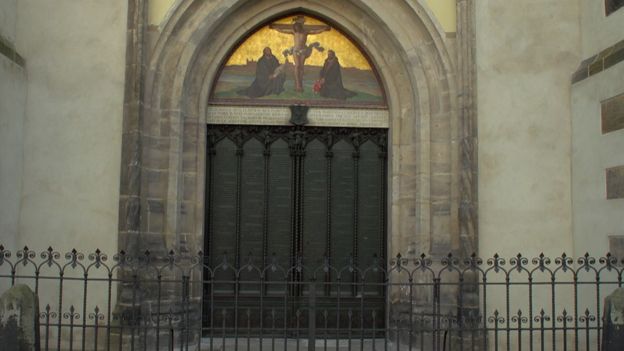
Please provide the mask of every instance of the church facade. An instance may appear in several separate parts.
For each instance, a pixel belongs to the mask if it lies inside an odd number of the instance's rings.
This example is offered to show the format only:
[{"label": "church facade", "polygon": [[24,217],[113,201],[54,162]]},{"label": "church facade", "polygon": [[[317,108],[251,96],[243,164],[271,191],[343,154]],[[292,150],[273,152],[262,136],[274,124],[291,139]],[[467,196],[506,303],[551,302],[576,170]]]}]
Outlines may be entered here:
[{"label": "church facade", "polygon": [[[523,2],[464,0],[329,1],[157,0],[47,2],[12,0],[0,5],[2,17],[0,168],[0,242],[14,252],[26,245],[33,250],[92,251],[165,254],[170,250],[191,255],[201,252],[215,256],[225,251],[239,259],[249,252],[262,258],[277,250],[287,260],[300,254],[314,256],[364,253],[388,259],[399,253],[408,258],[457,256],[512,257],[519,252],[528,257],[546,256],[624,254],[624,116],[624,12],[615,1]],[[289,45],[264,52],[278,57],[269,70],[262,74],[264,41],[254,54],[228,64],[238,49],[264,28],[279,29]],[[349,50],[321,36],[330,29],[349,39],[369,66],[348,63]],[[325,95],[322,85],[339,75],[342,82]],[[343,66],[325,77],[333,54]],[[245,91],[229,86],[247,76]],[[269,89],[267,82],[280,74],[289,73]],[[192,298],[203,299],[201,289],[195,289]],[[106,298],[103,292],[94,292],[94,300]],[[299,139],[312,141],[297,150]],[[118,302],[127,302],[121,287]]]}]

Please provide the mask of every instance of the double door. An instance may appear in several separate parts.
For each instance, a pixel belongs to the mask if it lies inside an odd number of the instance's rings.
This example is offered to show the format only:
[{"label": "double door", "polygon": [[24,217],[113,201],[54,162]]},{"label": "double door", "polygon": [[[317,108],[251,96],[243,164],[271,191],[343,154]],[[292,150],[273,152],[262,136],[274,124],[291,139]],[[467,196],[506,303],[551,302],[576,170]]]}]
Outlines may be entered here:
[{"label": "double door", "polygon": [[384,325],[385,292],[383,286],[383,265],[386,245],[387,129],[333,128],[294,126],[263,126],[209,125],[207,130],[205,232],[206,269],[205,274],[203,323],[207,331],[229,334],[245,328],[250,334],[285,333],[299,333],[316,326],[325,332],[379,329]]}]

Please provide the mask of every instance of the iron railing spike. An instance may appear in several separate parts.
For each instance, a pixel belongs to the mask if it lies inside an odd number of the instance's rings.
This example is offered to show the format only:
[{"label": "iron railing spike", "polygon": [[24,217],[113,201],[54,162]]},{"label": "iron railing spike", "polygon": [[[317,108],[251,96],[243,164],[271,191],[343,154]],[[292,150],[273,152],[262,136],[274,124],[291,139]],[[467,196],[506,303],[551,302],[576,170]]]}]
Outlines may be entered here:
[{"label": "iron railing spike", "polygon": [[[303,256],[299,255],[286,266],[278,268],[275,254],[261,266],[253,266],[262,274],[245,273],[238,277],[241,267],[215,272],[216,266],[229,264],[227,252],[219,259],[199,265],[183,253],[171,251],[149,251],[150,261],[137,249],[131,255],[122,250],[114,257],[120,261],[110,269],[104,264],[105,254],[98,248],[89,252],[90,269],[100,269],[97,263],[101,261],[105,274],[70,275],[64,268],[85,259],[78,247],[62,254],[69,259],[60,261],[61,254],[51,248],[36,254],[25,246],[19,253],[19,270],[0,276],[0,284],[31,282],[38,286],[38,294],[43,310],[38,314],[42,333],[42,346],[61,325],[63,333],[101,328],[108,331],[122,326],[131,335],[132,329],[147,327],[164,335],[171,330],[184,346],[185,339],[193,340],[194,333],[185,328],[200,319],[196,311],[203,297],[192,287],[204,285],[205,293],[203,302],[206,306],[203,327],[208,330],[210,321],[221,328],[223,322],[234,339],[241,338],[242,332],[264,336],[293,333],[302,332],[313,320],[327,326],[317,330],[316,338],[326,337],[319,330],[335,330],[349,340],[349,332],[360,337],[394,330],[394,320],[399,321],[401,334],[417,336],[423,326],[428,332],[442,336],[447,330],[470,349],[482,349],[470,339],[471,332],[513,339],[521,332],[527,336],[533,333],[536,337],[550,328],[569,332],[569,340],[583,340],[588,334],[594,341],[602,328],[601,301],[587,297],[590,288],[595,296],[604,297],[611,287],[621,285],[621,268],[616,258],[609,253],[597,260],[587,252],[579,257],[568,256],[565,252],[555,259],[556,267],[547,266],[551,259],[542,252],[536,257],[517,254],[508,260],[510,268],[505,267],[505,260],[497,254],[483,260],[474,252],[468,256],[447,255],[431,257],[424,255],[403,257],[400,253],[388,262],[378,263],[379,256],[366,254],[357,269],[361,274],[338,274],[352,268],[355,273],[356,255],[306,259],[305,273],[287,274],[303,267]],[[567,285],[579,293],[573,304],[565,299],[566,289],[557,289],[557,301],[540,297],[539,289]],[[67,298],[75,279],[86,293],[82,303]],[[180,275],[167,275],[167,259],[176,260],[175,267],[180,268]],[[430,291],[432,308],[424,308],[419,293]],[[315,279],[311,273],[329,266],[330,261],[340,262]],[[65,288],[58,298],[58,291],[47,290],[48,282],[56,283]],[[517,299],[528,290],[533,292],[529,305]],[[115,298],[122,302],[120,312],[113,311]],[[325,307],[340,300],[340,310]],[[172,293],[169,287],[182,286],[181,293]],[[252,268],[254,255],[250,252],[247,268]],[[583,269],[591,269],[589,285]],[[109,301],[104,301],[98,296],[103,290]],[[24,262],[33,267],[31,272],[21,266]],[[272,274],[270,266],[285,274]],[[513,270],[519,267],[525,272],[519,275]],[[471,305],[479,300],[481,307]],[[8,252],[1,244],[0,252]],[[409,330],[409,320],[415,329]],[[59,269],[47,268],[46,263]],[[608,266],[617,271],[609,273]],[[389,320],[379,317],[389,315]]]}]

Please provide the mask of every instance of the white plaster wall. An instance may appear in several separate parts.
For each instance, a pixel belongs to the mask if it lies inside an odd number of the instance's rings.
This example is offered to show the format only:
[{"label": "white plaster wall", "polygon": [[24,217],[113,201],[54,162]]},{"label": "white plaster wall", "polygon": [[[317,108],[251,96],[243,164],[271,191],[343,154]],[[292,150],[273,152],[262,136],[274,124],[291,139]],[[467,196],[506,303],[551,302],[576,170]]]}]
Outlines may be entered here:
[{"label": "white plaster wall", "polygon": [[[600,102],[616,95],[624,93],[624,63],[619,64],[575,84],[572,89],[573,133],[572,173],[573,177],[573,227],[577,254],[582,254],[587,251],[599,256],[608,252],[608,235],[624,235],[624,199],[606,200],[605,169],[624,164],[624,131],[620,130],[603,135],[601,131],[601,115]],[[581,14],[583,58],[591,57],[608,47],[624,39],[624,9],[620,9],[606,17],[604,10],[604,1],[581,0],[582,10]]]},{"label": "white plaster wall", "polygon": [[24,129],[24,170],[20,244],[28,244],[34,249],[44,249],[50,244],[63,253],[75,246],[86,252],[98,247],[108,252],[116,251],[122,116],[124,81],[126,17],[127,5],[125,1],[71,0],[42,1],[36,0],[19,0],[18,5],[18,20],[17,28],[18,50],[28,62],[28,96]]},{"label": "white plaster wall", "polygon": [[17,249],[18,223],[22,183],[23,133],[24,110],[26,95],[26,79],[24,70],[19,66],[4,56],[0,55],[0,190],[0,243],[10,250]]},{"label": "white plaster wall", "polygon": [[580,0],[581,4],[582,51],[582,58],[588,58],[623,39],[624,39],[624,8],[621,8],[608,16],[605,16],[604,0]]},{"label": "white plaster wall", "polygon": [[[605,169],[610,167],[624,165],[624,130],[602,134],[601,121],[601,102],[616,95],[624,93],[624,63],[619,63],[606,70],[574,84],[572,88],[572,195],[573,229],[575,256],[581,256],[587,252],[597,259],[604,256],[609,250],[609,235],[624,235],[624,199],[606,200],[606,180]],[[605,18],[603,1],[582,0],[582,36],[583,58],[590,57],[624,38],[624,10],[620,10]],[[594,293],[579,291],[580,303],[586,303],[594,299]],[[611,293],[614,286],[602,289],[601,299]],[[602,280],[616,281],[615,275],[602,274]]]},{"label": "white plaster wall", "polygon": [[576,246],[575,250],[577,255],[582,255],[587,251],[597,258],[609,251],[608,235],[624,235],[624,199],[606,200],[606,189],[605,168],[624,165],[624,130],[615,131],[603,135],[601,129],[601,106],[600,102],[616,95],[624,93],[624,63],[620,63],[602,72],[575,84],[572,91],[572,137],[573,145],[572,160],[574,237]]},{"label": "white plaster wall", "polygon": [[0,3],[0,35],[6,39],[10,42],[14,42],[15,38],[16,16],[17,0],[2,0]]},{"label": "white plaster wall", "polygon": [[[20,204],[20,194],[22,183],[22,167],[23,149],[22,145],[24,110],[26,95],[26,76],[23,68],[4,56],[0,55],[0,201],[0,243],[8,249],[14,249],[17,245],[16,241],[18,234],[18,223]],[[0,3],[0,36],[11,45],[15,42],[15,33],[16,0],[8,0]]]},{"label": "white plaster wall", "polygon": [[564,251],[571,252],[572,246],[571,224],[570,119],[570,76],[580,62],[580,36],[578,7],[576,1],[544,0],[504,1],[499,0],[476,0],[479,155],[479,166],[480,256],[489,257],[496,252],[507,258],[520,252],[532,258],[542,252],[554,258]]},{"label": "white plaster wall", "polygon": [[[583,254],[587,251],[595,255],[600,256],[608,251],[608,235],[624,235],[624,199],[606,200],[605,168],[624,165],[624,129],[603,135],[601,131],[601,111],[600,102],[616,95],[624,93],[624,63],[620,63],[608,69],[573,85],[572,90],[572,134],[573,151],[572,155],[573,203],[573,228],[577,254]],[[605,17],[603,1],[582,0],[582,11],[581,15],[583,58],[590,57],[619,41],[624,39],[624,8]]]},{"label": "white plaster wall", "polygon": [[[109,254],[109,263],[117,247],[118,206],[124,82],[127,1],[71,0],[42,1],[38,0],[19,0],[17,4],[17,27],[16,34],[17,50],[26,59],[28,72],[27,95],[23,128],[23,177],[18,246],[27,246],[38,253],[50,245],[60,253],[60,263],[67,262],[64,255],[74,247],[85,254],[84,261],[89,264],[87,254],[98,248]],[[92,312],[96,304],[105,311],[107,307],[107,287],[105,283],[90,283],[86,312]],[[68,280],[63,287],[65,308],[73,305],[82,307],[82,282]],[[58,283],[42,281],[40,287],[41,308],[49,303],[54,307],[58,298]],[[81,268],[68,266],[65,277],[82,277]],[[58,268],[44,266],[43,275],[58,276]],[[99,275],[92,271],[90,276],[103,278],[107,276],[101,269]]]},{"label": "white plaster wall", "polygon": [[[456,0],[416,0],[426,5],[433,13],[445,32],[456,32]],[[149,0],[148,11],[148,20],[151,25],[160,25],[174,6],[178,4],[181,0]]]}]

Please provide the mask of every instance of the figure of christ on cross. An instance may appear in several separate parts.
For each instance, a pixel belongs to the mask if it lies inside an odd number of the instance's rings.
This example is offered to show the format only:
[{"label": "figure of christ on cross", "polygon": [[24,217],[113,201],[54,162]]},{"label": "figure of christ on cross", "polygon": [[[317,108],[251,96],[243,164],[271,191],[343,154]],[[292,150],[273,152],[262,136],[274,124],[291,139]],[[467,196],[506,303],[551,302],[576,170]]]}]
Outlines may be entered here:
[{"label": "figure of christ on cross", "polygon": [[[303,92],[304,65],[305,61],[312,53],[312,47],[307,46],[307,38],[309,34],[318,34],[329,30],[332,28],[327,25],[304,25],[305,18],[302,14],[293,18],[293,24],[270,24],[268,27],[279,32],[293,35],[294,39],[294,45],[292,49],[292,53],[294,60],[295,76],[295,92]],[[316,47],[318,48],[318,43],[316,43]]]}]

